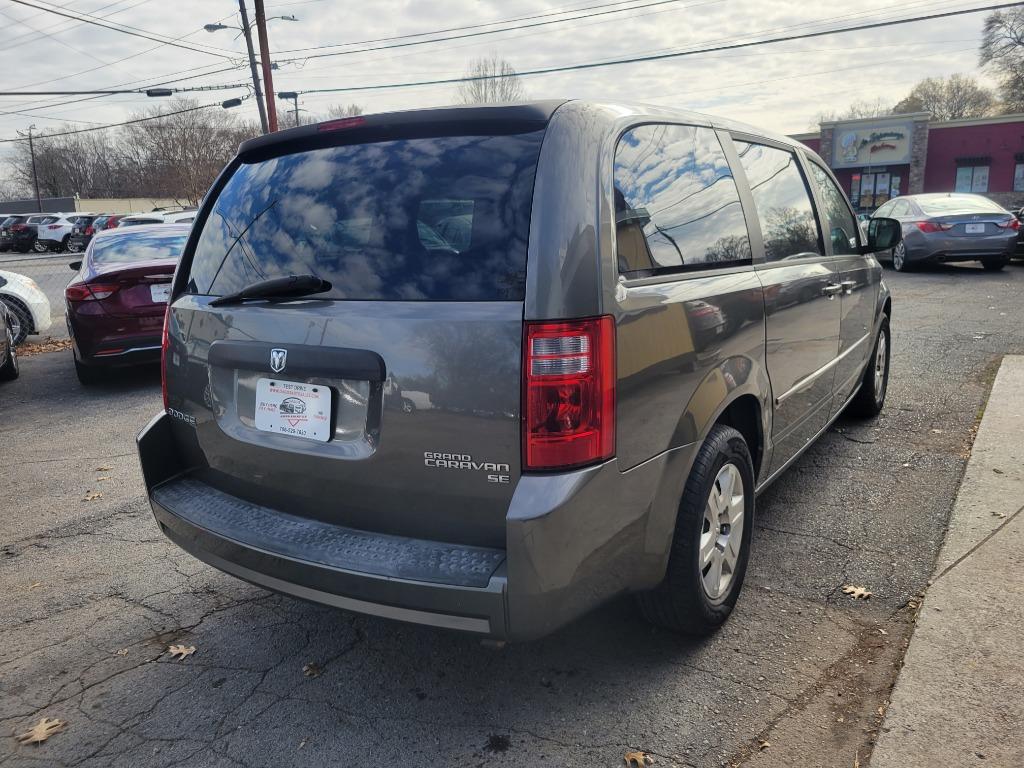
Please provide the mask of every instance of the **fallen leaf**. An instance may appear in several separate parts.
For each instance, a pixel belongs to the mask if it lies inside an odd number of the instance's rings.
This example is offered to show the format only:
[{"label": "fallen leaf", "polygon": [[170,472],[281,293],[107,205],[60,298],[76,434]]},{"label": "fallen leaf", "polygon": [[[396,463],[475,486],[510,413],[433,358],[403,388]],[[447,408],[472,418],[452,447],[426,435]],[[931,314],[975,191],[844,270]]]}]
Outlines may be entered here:
[{"label": "fallen leaf", "polygon": [[41,720],[28,731],[16,736],[17,741],[22,744],[39,744],[45,741],[52,735],[64,729],[67,725],[65,721],[43,717]]},{"label": "fallen leaf", "polygon": [[128,655],[129,651],[129,649],[128,648],[124,648],[115,652],[115,655],[124,657]]},{"label": "fallen leaf", "polygon": [[101,476],[96,478],[97,482],[99,482],[106,481],[111,479],[111,477],[107,476]]},{"label": "fallen leaf", "polygon": [[183,660],[188,656],[194,654],[196,650],[195,646],[186,646],[178,644],[180,645],[170,645],[168,648],[168,652],[172,658],[176,657]]},{"label": "fallen leaf", "polygon": [[103,494],[97,491],[87,490],[82,500],[85,501],[92,501],[97,500],[103,498]]},{"label": "fallen leaf", "polygon": [[100,472],[104,472],[112,470],[112,466],[99,466],[95,468],[95,471]]},{"label": "fallen leaf", "polygon": [[307,743],[305,739],[304,739],[299,743],[298,748],[298,749],[302,749],[306,744]]},{"label": "fallen leaf", "polygon": [[766,750],[771,746],[771,742],[767,740],[763,740],[759,742],[759,750]]},{"label": "fallen leaf", "polygon": [[42,582],[33,582],[27,589],[32,590],[38,588],[42,586]]},{"label": "fallen leaf", "polygon": [[303,666],[302,670],[305,676],[310,677],[316,677],[320,675],[322,671],[318,664],[312,662]]},{"label": "fallen leaf", "polygon": [[646,752],[638,750],[625,753],[624,757],[624,761],[627,766],[635,766],[638,768],[645,768],[653,763],[653,759]]},{"label": "fallen leaf", "polygon": [[1003,470],[997,468],[993,468],[993,472],[1000,475],[1005,474]]},{"label": "fallen leaf", "polygon": [[841,589],[844,593],[851,596],[855,599],[869,599],[873,594],[865,588],[860,586],[846,585]]},{"label": "fallen leaf", "polygon": [[881,635],[888,635],[888,633],[886,630],[879,628],[878,631]]},{"label": "fallen leaf", "polygon": [[29,356],[42,353],[67,350],[71,348],[71,339],[56,339],[52,337],[47,337],[43,340],[35,343],[26,343],[21,345],[18,350],[18,354],[22,356]]}]

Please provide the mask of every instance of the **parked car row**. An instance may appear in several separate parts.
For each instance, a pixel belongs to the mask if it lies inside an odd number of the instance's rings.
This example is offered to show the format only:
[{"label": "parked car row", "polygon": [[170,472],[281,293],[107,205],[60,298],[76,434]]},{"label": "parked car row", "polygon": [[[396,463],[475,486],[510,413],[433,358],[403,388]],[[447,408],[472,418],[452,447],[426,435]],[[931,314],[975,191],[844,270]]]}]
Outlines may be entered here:
[{"label": "parked car row", "polygon": [[61,213],[0,215],[0,251],[34,252],[78,252],[84,250],[95,232],[108,229],[146,224],[168,224],[191,223],[195,216],[195,209],[187,208],[172,210],[156,210],[145,214]]}]

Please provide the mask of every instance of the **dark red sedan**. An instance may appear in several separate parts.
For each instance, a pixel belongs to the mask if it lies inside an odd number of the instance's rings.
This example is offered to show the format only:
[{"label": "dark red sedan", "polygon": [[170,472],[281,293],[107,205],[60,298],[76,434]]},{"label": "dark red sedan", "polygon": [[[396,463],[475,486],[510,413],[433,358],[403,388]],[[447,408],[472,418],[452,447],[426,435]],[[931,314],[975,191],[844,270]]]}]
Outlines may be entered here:
[{"label": "dark red sedan", "polygon": [[91,240],[82,261],[70,264],[78,273],[65,290],[68,329],[72,340],[76,373],[83,384],[97,383],[107,369],[160,360],[162,325],[173,274],[191,227],[161,224],[99,231]]}]

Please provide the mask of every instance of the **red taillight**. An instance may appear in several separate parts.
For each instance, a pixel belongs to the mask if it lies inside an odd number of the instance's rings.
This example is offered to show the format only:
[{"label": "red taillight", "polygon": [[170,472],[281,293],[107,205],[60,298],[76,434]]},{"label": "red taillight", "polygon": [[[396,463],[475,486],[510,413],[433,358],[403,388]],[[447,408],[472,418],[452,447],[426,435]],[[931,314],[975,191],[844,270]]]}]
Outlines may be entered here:
[{"label": "red taillight", "polygon": [[169,408],[166,371],[167,369],[167,356],[170,344],[169,339],[169,329],[170,307],[168,303],[165,314],[162,331],[161,344],[161,360],[160,364],[161,374],[161,384],[164,409],[165,411]]},{"label": "red taillight", "polygon": [[50,224],[52,225],[47,225],[47,229],[52,230],[56,230],[61,228],[61,225],[60,225]]},{"label": "red taillight", "polygon": [[92,236],[94,233],[94,227],[90,225],[85,228],[84,233],[87,236]]},{"label": "red taillight", "polygon": [[996,224],[1001,228],[1006,229],[1019,230],[1021,225],[1019,220],[1015,217],[1003,222]]},{"label": "red taillight", "polygon": [[10,231],[23,231],[28,229],[28,226],[25,224],[14,224],[10,226]]},{"label": "red taillight", "polygon": [[65,290],[65,295],[68,300],[73,302],[99,300],[105,299],[117,292],[121,286],[116,283],[75,283],[67,286]]},{"label": "red taillight", "polygon": [[920,221],[915,224],[922,233],[933,233],[941,231],[947,231],[952,229],[952,224],[939,223],[930,221]]},{"label": "red taillight", "polygon": [[365,117],[356,116],[324,122],[317,125],[317,130],[321,132],[348,129],[358,127],[364,125],[366,121]]},{"label": "red taillight", "polygon": [[615,443],[615,328],[613,318],[605,317],[563,322],[527,322],[525,329],[524,347],[523,448],[523,470],[567,469],[599,461],[613,456]]}]

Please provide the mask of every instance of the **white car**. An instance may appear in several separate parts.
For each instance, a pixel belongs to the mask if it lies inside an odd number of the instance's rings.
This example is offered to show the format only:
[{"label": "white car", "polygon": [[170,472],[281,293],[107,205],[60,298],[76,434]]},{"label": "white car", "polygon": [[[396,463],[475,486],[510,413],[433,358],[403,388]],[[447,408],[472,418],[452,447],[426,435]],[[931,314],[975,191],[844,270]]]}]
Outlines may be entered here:
[{"label": "white car", "polygon": [[147,213],[124,216],[119,222],[118,227],[123,227],[147,224],[176,223],[192,223],[198,211],[194,210],[162,211],[154,211]]},{"label": "white car", "polygon": [[21,274],[0,270],[0,301],[7,306],[13,322],[11,327],[16,344],[20,344],[28,334],[41,334],[51,327],[51,306],[46,296],[33,280]]},{"label": "white car", "polygon": [[92,215],[88,213],[69,213],[67,214],[52,214],[57,220],[40,222],[37,226],[37,242],[42,244],[47,250],[56,251],[66,250],[68,240],[75,224],[80,217]]}]

